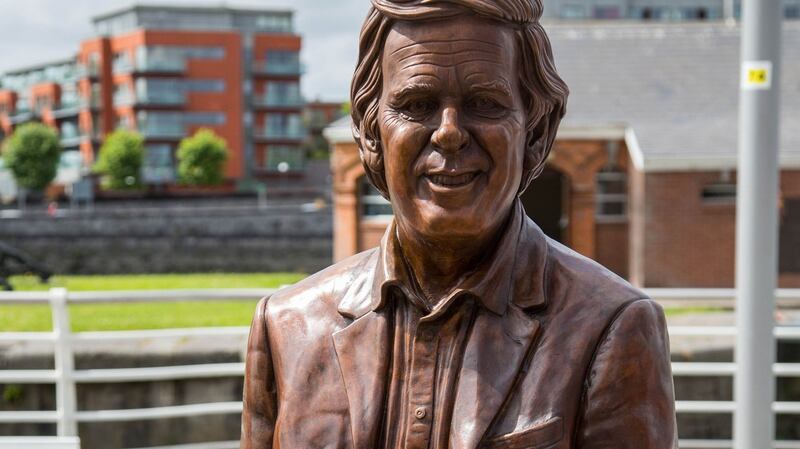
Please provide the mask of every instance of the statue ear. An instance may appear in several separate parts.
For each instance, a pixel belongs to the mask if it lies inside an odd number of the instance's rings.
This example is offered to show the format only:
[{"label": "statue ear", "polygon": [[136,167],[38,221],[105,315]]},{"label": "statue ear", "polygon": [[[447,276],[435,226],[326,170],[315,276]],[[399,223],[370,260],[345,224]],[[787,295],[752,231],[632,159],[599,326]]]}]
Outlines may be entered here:
[{"label": "statue ear", "polygon": [[352,127],[353,136],[358,144],[360,157],[367,176],[371,182],[385,198],[389,198],[385,177],[383,155],[383,150],[380,142],[361,133],[354,123]]},{"label": "statue ear", "polygon": [[542,173],[548,157],[552,149],[563,112],[560,108],[552,108],[554,109],[542,115],[540,119],[529,129],[526,138],[526,143],[524,163],[524,172],[522,182],[519,193],[521,195],[532,181]]}]

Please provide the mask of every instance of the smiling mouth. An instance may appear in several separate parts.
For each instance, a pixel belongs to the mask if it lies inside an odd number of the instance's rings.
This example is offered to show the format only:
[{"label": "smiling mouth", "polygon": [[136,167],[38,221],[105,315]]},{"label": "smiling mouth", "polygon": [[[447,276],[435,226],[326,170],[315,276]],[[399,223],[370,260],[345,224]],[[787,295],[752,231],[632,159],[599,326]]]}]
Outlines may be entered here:
[{"label": "smiling mouth", "polygon": [[475,172],[471,172],[458,175],[438,174],[430,174],[425,177],[432,183],[437,186],[448,188],[455,188],[464,186],[469,184],[477,178],[480,172]]}]

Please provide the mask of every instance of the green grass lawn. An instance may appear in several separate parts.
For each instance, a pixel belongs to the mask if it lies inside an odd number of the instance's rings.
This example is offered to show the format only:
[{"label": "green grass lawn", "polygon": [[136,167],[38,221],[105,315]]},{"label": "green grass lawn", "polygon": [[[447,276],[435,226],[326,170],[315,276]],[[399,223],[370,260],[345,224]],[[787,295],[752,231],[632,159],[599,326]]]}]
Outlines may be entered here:
[{"label": "green grass lawn", "polygon": [[[250,301],[208,301],[168,303],[87,304],[69,305],[73,331],[95,331],[223,326],[244,326],[249,325],[258,297]],[[306,276],[302,274],[280,273],[269,274],[209,274],[90,276],[54,276],[49,284],[41,284],[33,277],[12,277],[11,282],[18,291],[46,290],[52,287],[65,287],[74,291],[189,289],[224,288],[275,288],[296,282]],[[0,305],[0,332],[51,331],[51,316],[49,306],[43,305]]]}]

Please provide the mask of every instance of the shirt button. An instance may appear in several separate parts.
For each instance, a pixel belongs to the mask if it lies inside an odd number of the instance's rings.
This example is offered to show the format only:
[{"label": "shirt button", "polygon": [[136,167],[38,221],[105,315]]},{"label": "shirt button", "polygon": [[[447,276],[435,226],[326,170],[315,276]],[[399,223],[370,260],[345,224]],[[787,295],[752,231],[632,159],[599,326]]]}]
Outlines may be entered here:
[{"label": "shirt button", "polygon": [[427,411],[425,407],[420,407],[415,410],[415,417],[420,420],[425,418],[427,414]]}]

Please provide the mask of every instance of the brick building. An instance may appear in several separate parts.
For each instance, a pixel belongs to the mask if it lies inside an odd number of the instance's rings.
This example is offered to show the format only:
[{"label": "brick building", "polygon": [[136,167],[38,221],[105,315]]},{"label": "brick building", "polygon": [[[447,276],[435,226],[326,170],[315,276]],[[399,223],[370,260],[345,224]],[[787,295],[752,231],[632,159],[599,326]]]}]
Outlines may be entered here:
[{"label": "brick building", "polygon": [[[550,236],[593,258],[642,287],[731,287],[734,281],[734,259],[740,28],[716,23],[646,25],[608,22],[547,25],[559,71],[571,88],[568,111],[546,169],[522,198],[527,211]],[[350,135],[348,119],[340,120],[325,132],[334,147],[332,166],[334,173],[335,230],[334,256],[337,260],[376,245],[392,215],[390,206],[366,181],[355,143]],[[795,53],[800,46],[800,22],[785,23],[781,150],[780,285],[800,287],[800,129],[793,125],[800,123],[800,60]]]},{"label": "brick building", "polygon": [[171,185],[175,176],[175,151],[179,141],[201,127],[210,128],[226,140],[231,151],[224,173],[231,188],[237,181],[269,177],[281,162],[289,162],[292,169],[302,170],[304,157],[301,145],[306,136],[302,113],[303,101],[300,92],[301,65],[299,59],[302,38],[293,31],[292,11],[211,7],[143,6],[139,5],[102,15],[92,19],[96,36],[81,43],[76,56],[66,60],[10,72],[0,76],[0,130],[7,136],[17,124],[33,120],[41,121],[59,130],[67,161],[78,161],[88,167],[94,160],[105,135],[117,128],[138,130],[146,140],[145,183]]}]

